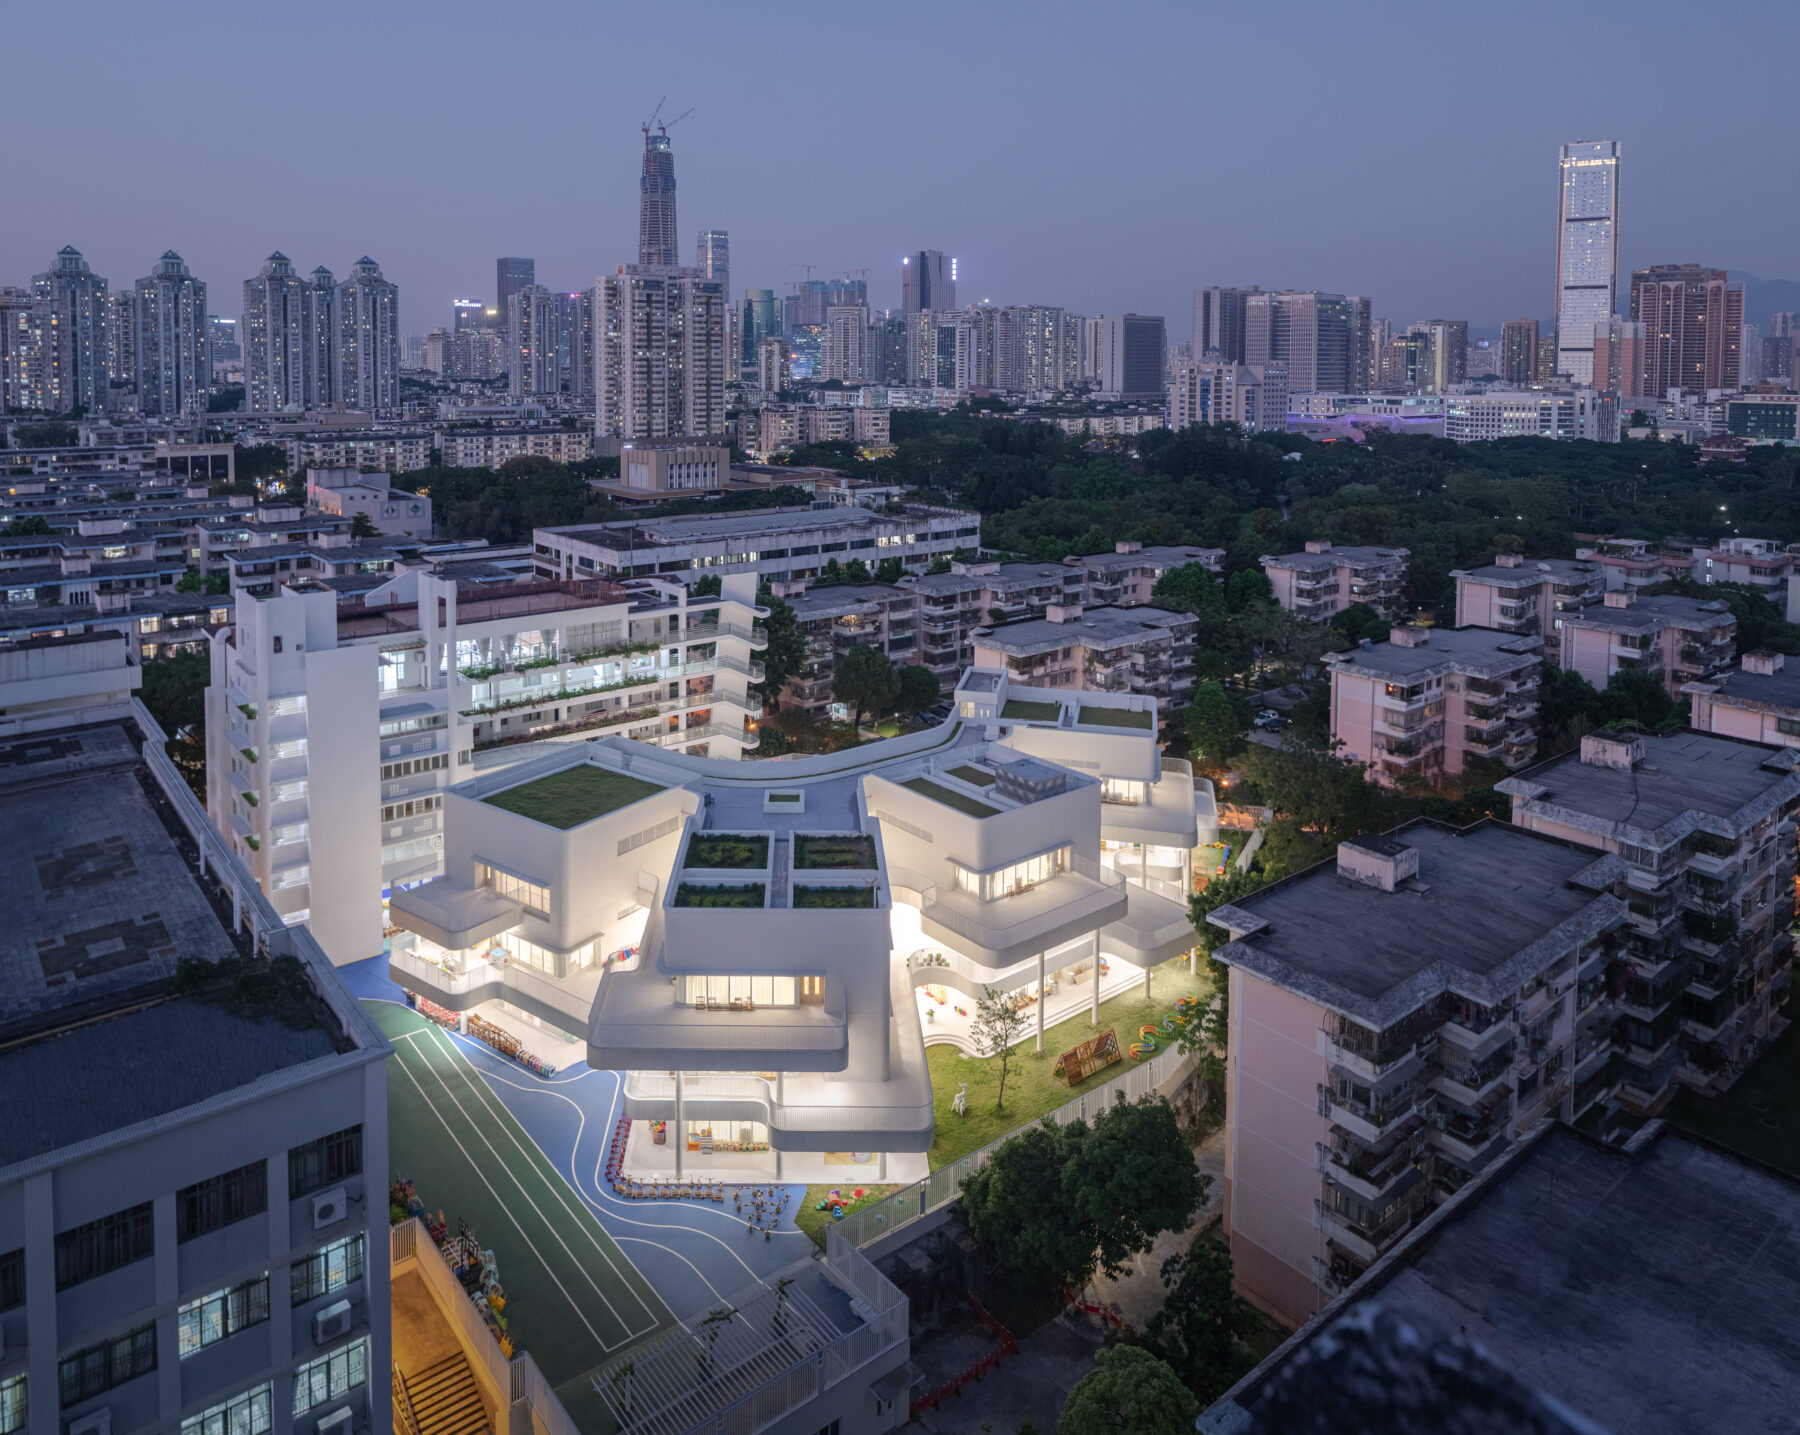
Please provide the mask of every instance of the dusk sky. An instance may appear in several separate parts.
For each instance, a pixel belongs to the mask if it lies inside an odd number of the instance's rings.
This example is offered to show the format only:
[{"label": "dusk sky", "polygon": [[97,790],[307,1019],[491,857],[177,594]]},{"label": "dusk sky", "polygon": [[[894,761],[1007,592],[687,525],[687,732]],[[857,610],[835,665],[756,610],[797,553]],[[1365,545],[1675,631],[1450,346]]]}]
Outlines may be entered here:
[{"label": "dusk sky", "polygon": [[1189,337],[1192,289],[1213,282],[1365,293],[1391,321],[1463,316],[1479,327],[1551,311],[1557,145],[1582,137],[1622,141],[1621,268],[1689,260],[1775,278],[1800,276],[1800,196],[1790,155],[1796,108],[1782,69],[1800,41],[1800,5],[1744,2],[1713,13],[1667,3],[1428,5],[1064,3],[907,5],[489,3],[105,4],[66,2],[9,8],[8,109],[27,119],[0,161],[0,283],[24,284],[69,242],[117,287],[174,247],[207,284],[213,313],[238,314],[242,282],[277,247],[306,272],[322,262],[341,278],[367,252],[400,287],[403,330],[421,334],[448,322],[452,297],[492,298],[496,255],[534,256],[540,283],[574,289],[635,256],[641,122],[666,94],[665,117],[694,109],[673,131],[684,258],[702,226],[731,231],[733,292],[866,267],[874,305],[897,304],[900,255],[933,247],[960,257],[959,299],[1166,314],[1171,341]]}]

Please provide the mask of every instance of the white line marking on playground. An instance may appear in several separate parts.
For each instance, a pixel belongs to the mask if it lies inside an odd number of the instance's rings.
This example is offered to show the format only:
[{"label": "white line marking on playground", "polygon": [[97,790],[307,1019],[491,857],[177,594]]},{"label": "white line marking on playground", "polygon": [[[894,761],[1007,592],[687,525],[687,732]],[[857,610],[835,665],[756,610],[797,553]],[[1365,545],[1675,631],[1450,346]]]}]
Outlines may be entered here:
[{"label": "white line marking on playground", "polygon": [[707,1278],[693,1262],[674,1249],[659,1242],[650,1241],[643,1238],[624,1236],[616,1236],[615,1240],[622,1244],[627,1243],[642,1244],[667,1253],[688,1266],[706,1287],[715,1299],[724,1300],[724,1295]]},{"label": "white line marking on playground", "polygon": [[[610,1344],[598,1335],[579,1306],[557,1276],[554,1269],[537,1248],[512,1214],[506,1203],[495,1190],[480,1166],[460,1141],[441,1111],[439,1111],[414,1074],[407,1068],[405,1063],[402,1061],[397,1063],[441,1124],[453,1142],[463,1152],[464,1156],[500,1207],[530,1249],[537,1258],[552,1281],[562,1293],[576,1315],[603,1350],[609,1353],[636,1338],[635,1334],[630,1334],[625,1322],[617,1316],[617,1311],[613,1312],[615,1318],[628,1333],[617,1345]],[[603,1293],[601,1297],[604,1303],[605,1299]],[[528,1203],[530,1199],[527,1194],[526,1199]]]},{"label": "white line marking on playground", "polygon": [[[572,1262],[575,1262],[608,1309],[633,1338],[656,1328],[662,1322],[645,1300],[638,1290],[634,1289],[631,1281],[624,1273],[620,1271],[605,1248],[594,1236],[593,1232],[586,1224],[587,1211],[576,1212],[557,1192],[555,1186],[560,1183],[560,1175],[555,1183],[547,1181],[544,1184],[559,1207],[569,1216],[576,1217],[578,1227],[608,1267],[638,1304],[651,1323],[640,1330],[634,1330],[617,1310],[595,1282],[592,1275],[577,1261],[575,1255],[562,1240],[561,1235],[557,1235],[558,1242],[569,1256]],[[496,1120],[520,1154],[530,1163],[530,1155],[519,1142],[510,1127],[518,1125],[517,1120],[501,1103],[498,1115],[492,1110],[493,1104],[498,1103],[498,1098],[485,1087],[484,1080],[475,1080],[465,1074],[464,1079],[473,1081],[473,1089],[484,1110]],[[523,1183],[514,1178],[527,1201],[554,1233],[555,1228],[525,1190]],[[445,1082],[444,1083],[445,1092],[467,1119],[469,1113]],[[532,1139],[532,1148],[549,1168],[552,1174],[556,1174],[555,1166]],[[483,1133],[482,1140],[504,1169],[505,1160]],[[632,1266],[631,1271],[648,1290],[648,1283],[641,1274]],[[445,1051],[444,1045],[434,1039],[432,1045],[437,1051]],[[471,1071],[474,1071],[473,1064],[465,1059],[463,1065]],[[458,1055],[452,1046],[449,1051],[450,1056]],[[525,1133],[530,1141],[529,1133]],[[430,1031],[436,1031],[435,1027]],[[478,1071],[475,1075],[479,1077]]]}]

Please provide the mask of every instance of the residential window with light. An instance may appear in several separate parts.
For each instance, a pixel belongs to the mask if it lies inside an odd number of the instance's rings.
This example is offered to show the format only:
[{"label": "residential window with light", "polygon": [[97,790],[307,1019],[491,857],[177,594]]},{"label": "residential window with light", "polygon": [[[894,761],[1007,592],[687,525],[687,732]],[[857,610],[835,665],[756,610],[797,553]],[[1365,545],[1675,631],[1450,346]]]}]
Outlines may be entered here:
[{"label": "residential window with light", "polygon": [[364,1338],[299,1367],[295,1371],[293,1415],[299,1416],[318,1406],[340,1398],[364,1383],[367,1377],[367,1342]]},{"label": "residential window with light", "polygon": [[230,1400],[214,1406],[182,1422],[180,1429],[181,1435],[266,1435],[272,1428],[272,1384],[266,1382]]},{"label": "residential window with light", "polygon": [[269,1319],[269,1277],[265,1274],[236,1287],[217,1291],[178,1307],[178,1358],[185,1359],[204,1348]]},{"label": "residential window with light", "polygon": [[0,1435],[14,1435],[25,1428],[28,1420],[27,1376],[23,1372],[7,1379],[0,1380]]},{"label": "residential window with light", "polygon": [[335,1242],[290,1266],[290,1304],[297,1306],[363,1279],[365,1264],[363,1233]]}]

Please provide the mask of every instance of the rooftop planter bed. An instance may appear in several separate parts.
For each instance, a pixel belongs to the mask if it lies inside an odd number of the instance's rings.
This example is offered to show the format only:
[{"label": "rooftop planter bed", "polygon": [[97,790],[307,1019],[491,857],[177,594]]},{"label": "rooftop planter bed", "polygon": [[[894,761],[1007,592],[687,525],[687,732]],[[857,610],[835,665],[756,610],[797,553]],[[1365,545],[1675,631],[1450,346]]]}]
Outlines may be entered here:
[{"label": "rooftop planter bed", "polygon": [[953,809],[977,818],[984,818],[998,814],[998,809],[927,779],[921,777],[907,780],[903,785],[907,788]]},{"label": "rooftop planter bed", "polygon": [[948,773],[972,785],[983,787],[993,786],[998,779],[993,773],[984,769],[965,764],[948,769]]},{"label": "rooftop planter bed", "polygon": [[1079,720],[1082,724],[1146,730],[1154,728],[1154,714],[1150,712],[1106,707],[1084,706],[1079,709]]},{"label": "rooftop planter bed", "polygon": [[1006,720],[1055,722],[1060,720],[1062,710],[1060,703],[1010,700],[1002,707],[1001,718]]},{"label": "rooftop planter bed", "polygon": [[872,837],[860,834],[840,835],[797,835],[794,840],[794,865],[797,870],[842,869],[873,870],[876,866],[875,849]]},{"label": "rooftop planter bed", "polygon": [[764,835],[749,835],[700,833],[690,839],[683,865],[688,868],[713,869],[765,869],[768,862],[768,838]]},{"label": "rooftop planter bed", "polygon": [[673,905],[682,908],[727,908],[760,909],[764,906],[764,883],[753,883],[731,886],[712,886],[683,883],[677,887]]},{"label": "rooftop planter bed", "polygon": [[486,803],[565,831],[664,790],[657,785],[605,768],[583,764],[487,796]]},{"label": "rooftop planter bed", "polygon": [[797,886],[793,889],[791,907],[798,909],[873,909],[876,905],[874,887]]}]

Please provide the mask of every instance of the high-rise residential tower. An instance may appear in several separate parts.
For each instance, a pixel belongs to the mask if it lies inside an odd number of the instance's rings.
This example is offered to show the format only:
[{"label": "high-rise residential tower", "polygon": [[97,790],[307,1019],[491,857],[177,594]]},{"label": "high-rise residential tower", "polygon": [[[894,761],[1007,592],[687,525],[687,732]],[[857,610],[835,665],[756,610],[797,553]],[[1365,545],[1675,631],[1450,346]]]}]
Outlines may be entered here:
[{"label": "high-rise residential tower", "polygon": [[511,342],[507,363],[510,394],[516,398],[560,393],[563,343],[561,329],[559,295],[545,287],[533,284],[515,292],[509,302],[508,326]]},{"label": "high-rise residential tower", "polygon": [[1744,287],[1741,281],[1729,281],[1726,271],[1693,264],[1656,266],[1632,272],[1629,318],[1643,325],[1643,394],[1660,399],[1673,389],[1687,396],[1737,388],[1741,381]]},{"label": "high-rise residential tower", "polygon": [[304,318],[308,288],[286,255],[276,250],[263,264],[258,275],[243,282],[243,343],[247,411],[254,413],[275,413],[308,405],[304,358],[306,329]]},{"label": "high-rise residential tower", "polygon": [[827,381],[835,379],[847,386],[868,383],[869,317],[866,305],[833,306],[827,310],[822,358],[822,378]]},{"label": "high-rise residential tower", "polygon": [[1423,392],[1440,394],[1448,391],[1450,385],[1462,383],[1467,376],[1468,321],[1431,320],[1410,326],[1410,332],[1428,335],[1430,339],[1430,359],[1426,372],[1420,376],[1418,386]]},{"label": "high-rise residential tower", "polygon": [[1102,395],[1133,400],[1165,397],[1165,325],[1162,316],[1124,315],[1099,316],[1086,321],[1088,334],[1085,376]]},{"label": "high-rise residential tower", "polygon": [[496,300],[495,307],[500,324],[505,325],[508,319],[512,295],[535,283],[535,259],[527,257],[503,257],[496,260]]},{"label": "high-rise residential tower", "polygon": [[1499,376],[1508,387],[1527,388],[1535,381],[1537,370],[1537,354],[1539,343],[1539,322],[1535,319],[1522,318],[1506,321],[1502,330]]},{"label": "high-rise residential tower", "polygon": [[645,146],[640,186],[639,267],[673,268],[679,266],[676,202],[676,182],[671,144],[665,126],[653,134],[647,123],[643,128]]},{"label": "high-rise residential tower", "polygon": [[305,298],[304,323],[304,361],[307,408],[325,408],[344,399],[341,309],[339,289],[331,270],[319,265],[312,273]]},{"label": "high-rise residential tower", "polygon": [[640,439],[711,435],[725,432],[725,304],[721,286],[693,269],[621,265],[615,274],[603,277],[596,289],[595,336],[596,429],[598,438]]},{"label": "high-rise residential tower", "polygon": [[930,311],[942,312],[955,309],[955,285],[957,277],[957,260],[936,250],[922,250],[906,255],[902,261],[902,312],[907,315]]},{"label": "high-rise residential tower", "polygon": [[106,342],[109,379],[112,385],[132,390],[136,380],[136,356],[135,292],[130,288],[109,292],[107,300]]},{"label": "high-rise residential tower", "polygon": [[1208,287],[1194,292],[1194,358],[1203,361],[1210,351],[1217,350],[1222,359],[1229,363],[1243,363],[1245,353],[1245,301],[1247,295],[1262,292],[1255,286],[1247,288]]},{"label": "high-rise residential tower", "polygon": [[43,368],[49,383],[48,409],[64,413],[80,408],[95,414],[105,410],[110,392],[107,332],[108,307],[107,280],[94,274],[80,252],[67,245],[58,252],[50,269],[32,278],[33,298],[51,304],[52,318],[46,330],[49,341]]},{"label": "high-rise residential tower", "polygon": [[1593,329],[1613,316],[1616,305],[1620,144],[1616,141],[1582,141],[1562,146],[1559,158],[1559,200],[1556,277],[1557,295],[1557,371],[1584,385],[1593,383]]},{"label": "high-rise residential tower", "polygon": [[396,409],[399,403],[399,336],[397,286],[385,280],[379,265],[366,255],[353,266],[351,277],[336,289],[339,334],[338,359],[342,401],[352,408],[376,413]]},{"label": "high-rise residential tower", "polygon": [[137,383],[139,411],[146,416],[171,417],[204,413],[210,381],[205,284],[193,277],[179,255],[170,249],[161,256],[152,274],[136,281]]}]

